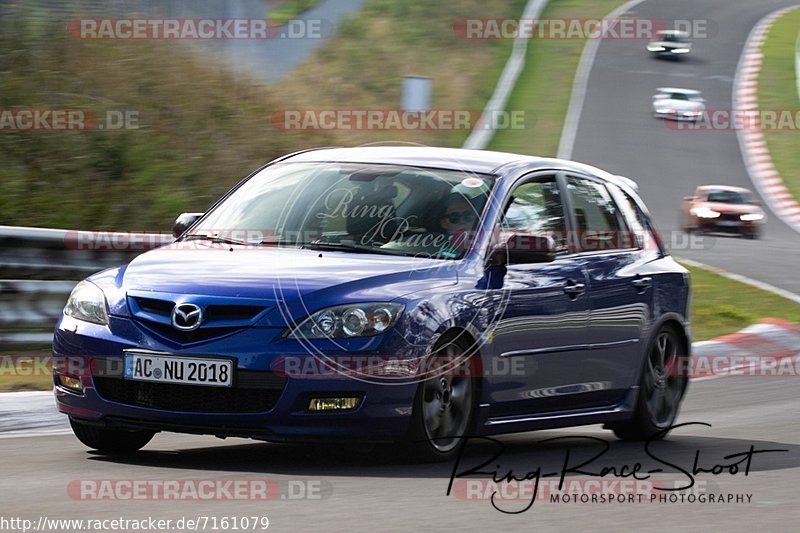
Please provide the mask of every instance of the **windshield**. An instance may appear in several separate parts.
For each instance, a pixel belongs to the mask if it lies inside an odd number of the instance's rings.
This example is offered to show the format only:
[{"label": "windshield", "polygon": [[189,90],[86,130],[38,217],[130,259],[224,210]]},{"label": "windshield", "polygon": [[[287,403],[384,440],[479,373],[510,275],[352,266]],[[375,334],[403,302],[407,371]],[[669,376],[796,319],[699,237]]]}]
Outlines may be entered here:
[{"label": "windshield", "polygon": [[669,33],[665,33],[667,34],[662,34],[662,40],[666,42],[675,42],[680,43],[687,42],[687,39],[683,36],[679,34]]},{"label": "windshield", "polygon": [[463,257],[474,233],[494,182],[495,177],[467,172],[392,165],[324,163],[278,163],[265,169],[249,180],[218,206],[183,239],[217,239],[252,245],[298,246],[315,249],[329,249],[355,252],[421,256],[444,259],[457,259]]},{"label": "windshield", "polygon": [[709,191],[707,198],[707,202],[714,202],[736,204],[749,204],[753,203],[753,198],[751,194],[742,192],[721,190],[714,191]]}]

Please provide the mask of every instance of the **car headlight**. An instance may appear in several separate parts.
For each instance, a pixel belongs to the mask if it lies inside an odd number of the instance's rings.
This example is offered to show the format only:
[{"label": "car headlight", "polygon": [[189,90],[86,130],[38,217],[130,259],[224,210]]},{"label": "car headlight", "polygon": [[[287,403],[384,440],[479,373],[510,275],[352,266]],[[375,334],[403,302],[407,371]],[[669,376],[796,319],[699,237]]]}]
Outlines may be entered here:
[{"label": "car headlight", "polygon": [[374,336],[385,332],[395,324],[404,308],[403,304],[375,302],[336,306],[323,309],[312,314],[292,330],[289,334],[289,338],[302,339],[347,338]]},{"label": "car headlight", "polygon": [[692,208],[691,213],[700,218],[706,218],[711,219],[720,217],[720,213],[709,208],[705,207],[698,208]]},{"label": "car headlight", "polygon": [[665,49],[663,46],[655,45],[650,45],[647,47],[649,52],[658,52],[665,51]]},{"label": "car headlight", "polygon": [[764,219],[765,215],[762,213],[750,213],[748,214],[744,214],[740,215],[740,219],[743,221],[759,221]]},{"label": "car headlight", "polygon": [[87,281],[82,281],[73,289],[67,301],[67,303],[63,311],[65,315],[81,320],[97,324],[104,325],[108,325],[108,316],[106,299],[102,290],[96,285]]},{"label": "car headlight", "polygon": [[672,53],[681,54],[689,53],[691,49],[687,48],[674,48],[676,49],[672,49]]}]

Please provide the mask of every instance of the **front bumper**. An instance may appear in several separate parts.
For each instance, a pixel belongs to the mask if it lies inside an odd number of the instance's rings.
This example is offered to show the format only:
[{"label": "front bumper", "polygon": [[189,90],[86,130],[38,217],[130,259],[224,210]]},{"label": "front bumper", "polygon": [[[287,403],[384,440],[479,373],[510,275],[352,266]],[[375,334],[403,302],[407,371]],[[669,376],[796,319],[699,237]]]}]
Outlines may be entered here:
[{"label": "front bumper", "polygon": [[702,113],[694,112],[686,112],[676,111],[666,112],[655,110],[654,112],[654,116],[660,118],[679,121],[685,121],[696,122],[702,120]]},{"label": "front bumper", "polygon": [[676,52],[675,50],[685,50],[685,48],[668,48],[658,49],[661,47],[648,46],[648,51],[655,56],[659,58],[678,59],[682,59],[690,54],[691,50],[687,51],[680,51]]},{"label": "front bumper", "polygon": [[763,223],[759,221],[743,221],[737,218],[724,218],[720,217],[713,219],[697,219],[697,227],[699,231],[713,233],[711,232],[725,233],[729,233],[745,235],[759,235]]},{"label": "front bumper", "polygon": [[[78,372],[63,364],[56,372],[79,376],[83,387],[81,394],[60,386],[54,373],[55,396],[59,411],[84,422],[119,428],[144,428],[154,430],[256,438],[265,440],[310,442],[334,439],[349,439],[373,441],[393,441],[406,434],[417,386],[412,380],[390,379],[372,379],[363,375],[346,375],[339,372],[313,372],[300,375],[286,371],[285,365],[276,368],[276,363],[290,357],[300,362],[296,367],[320,369],[319,360],[296,341],[282,338],[278,332],[264,328],[248,328],[232,335],[180,349],[160,339],[148,335],[130,319],[113,317],[110,327],[94,325],[63,317],[55,332],[53,352],[58,359],[81,361]],[[153,384],[122,378],[123,357],[125,349],[143,349],[180,355],[229,357],[235,360],[236,378],[233,388],[220,388],[198,385]],[[406,351],[398,335],[381,338],[361,339],[347,347],[349,356],[365,357]],[[313,412],[308,410],[310,398],[356,396],[362,399],[356,408],[348,411]]]}]

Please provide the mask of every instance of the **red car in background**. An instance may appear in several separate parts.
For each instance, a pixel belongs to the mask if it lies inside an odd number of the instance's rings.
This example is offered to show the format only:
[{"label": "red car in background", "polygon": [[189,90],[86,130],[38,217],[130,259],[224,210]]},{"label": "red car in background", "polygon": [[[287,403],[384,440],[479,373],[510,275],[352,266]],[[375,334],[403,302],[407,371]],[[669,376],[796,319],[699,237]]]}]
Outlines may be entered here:
[{"label": "red car in background", "polygon": [[748,238],[755,239],[760,237],[763,225],[766,220],[766,215],[759,201],[752,192],[747,189],[733,186],[713,185],[705,185],[697,188],[694,195],[684,198],[682,209],[682,224],[685,231],[690,232],[715,232],[736,233]]}]

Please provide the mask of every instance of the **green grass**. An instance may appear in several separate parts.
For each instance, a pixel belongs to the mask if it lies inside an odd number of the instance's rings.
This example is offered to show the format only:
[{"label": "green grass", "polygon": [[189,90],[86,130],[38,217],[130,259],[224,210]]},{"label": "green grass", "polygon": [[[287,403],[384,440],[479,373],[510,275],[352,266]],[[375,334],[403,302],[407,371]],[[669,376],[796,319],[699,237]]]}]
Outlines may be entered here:
[{"label": "green grass", "polygon": [[[64,24],[50,15],[32,16],[16,5],[0,7],[0,109],[87,109],[103,117],[108,110],[138,112],[138,128],[116,131],[95,129],[76,132],[0,131],[0,224],[91,229],[109,228],[146,231],[169,229],[177,213],[203,209],[253,168],[294,148],[290,139],[275,135],[269,124],[270,111],[277,106],[271,91],[205,63],[181,46],[165,41],[80,41],[67,35]],[[303,139],[309,144],[327,144],[327,136],[308,132]]]},{"label": "green grass", "polygon": [[[402,78],[409,75],[431,77],[433,85],[431,109],[481,111],[492,92],[513,45],[512,40],[468,40],[456,36],[453,27],[460,18],[520,17],[526,0],[458,0],[454,2],[432,2],[428,0],[369,0],[359,14],[341,24],[337,33],[313,59],[295,71],[277,91],[284,109],[396,109],[400,107]],[[445,146],[460,146],[470,131],[445,129],[412,131],[378,130],[333,132],[335,144],[347,146],[384,142]]]},{"label": "green grass", "polygon": [[[758,85],[758,98],[760,110],[789,110],[796,114],[800,108],[800,99],[798,95],[795,66],[795,50],[800,24],[800,10],[795,10],[780,18],[773,26],[763,47],[764,58]],[[770,154],[785,184],[796,200],[800,200],[800,130],[796,129],[763,130]]]},{"label": "green grass", "polygon": [[[586,41],[578,39],[532,39],[528,46],[526,64],[508,103],[507,110],[524,110],[526,127],[523,131],[507,129],[498,131],[490,144],[490,149],[542,156],[556,156],[562,129],[571,96],[574,77]],[[623,2],[619,0],[554,0],[549,3],[541,17],[545,19],[570,18],[603,18]]]},{"label": "green grass", "polygon": [[800,305],[779,296],[721,276],[705,269],[687,266],[691,273],[692,289],[692,302],[691,317],[693,332],[693,340],[698,341],[705,340],[737,331],[766,317],[777,318],[800,324]]},{"label": "green grass", "polygon": [[295,18],[299,15],[315,6],[319,3],[319,0],[288,0],[286,3],[275,9],[268,14],[270,21],[278,25],[282,25]]},{"label": "green grass", "polygon": [[46,357],[50,356],[51,350],[49,346],[15,346],[15,350],[10,353],[5,353],[0,356],[0,392],[31,390],[49,390],[52,386],[52,378],[49,363],[47,371],[18,359],[10,358],[16,356],[25,356]]},{"label": "green grass", "polygon": [[272,86],[228,72],[224,63],[215,64],[213,56],[201,57],[170,41],[79,41],[67,35],[63,22],[42,11],[33,16],[21,1],[0,6],[0,109],[29,108],[54,109],[90,109],[103,116],[107,110],[137,111],[139,129],[69,132],[0,131],[0,224],[48,227],[153,231],[169,229],[178,212],[201,211],[253,169],[281,154],[316,146],[349,146],[380,142],[404,142],[458,147],[469,132],[448,130],[404,131],[280,131],[269,124],[273,112],[289,109],[395,109],[400,107],[402,78],[406,75],[431,76],[434,86],[432,108],[481,111],[511,50],[512,41],[466,40],[454,36],[453,25],[458,18],[519,17],[525,0],[455,0],[443,4],[424,0],[368,0],[362,11],[340,25],[338,34],[280,84]]},{"label": "green grass", "polygon": [[53,380],[50,375],[22,376],[18,375],[0,375],[0,392],[33,391],[41,391],[52,389]]}]

